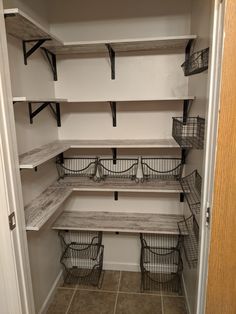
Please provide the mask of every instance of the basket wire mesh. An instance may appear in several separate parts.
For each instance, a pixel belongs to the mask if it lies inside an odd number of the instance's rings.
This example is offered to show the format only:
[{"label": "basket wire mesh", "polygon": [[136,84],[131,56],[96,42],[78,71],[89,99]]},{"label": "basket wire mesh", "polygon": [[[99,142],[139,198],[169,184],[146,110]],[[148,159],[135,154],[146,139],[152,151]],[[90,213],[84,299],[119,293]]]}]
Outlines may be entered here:
[{"label": "basket wire mesh", "polygon": [[99,159],[98,165],[99,177],[104,180],[107,178],[111,178],[128,179],[135,180],[136,178],[138,166],[138,158],[118,158],[116,159],[116,163],[114,165],[114,160],[110,158],[106,158],[102,159]]},{"label": "basket wire mesh", "polygon": [[182,174],[183,165],[181,159],[179,158],[143,158],[143,156],[141,160],[143,175],[143,179],[146,180],[152,179],[167,180],[179,180]]},{"label": "basket wire mesh", "polygon": [[140,234],[141,244],[141,257],[140,261],[141,273],[141,290],[143,291],[147,290],[152,291],[165,291],[177,293],[181,293],[181,275],[183,267],[181,256],[180,254],[181,240],[182,239],[180,235],[171,235],[149,234],[143,233]]},{"label": "basket wire mesh", "polygon": [[76,177],[76,176],[93,178],[96,174],[97,169],[98,159],[97,157],[65,157],[64,159],[63,157],[63,162],[58,158],[56,162],[58,173],[60,178],[64,178],[66,176],[72,176]]},{"label": "basket wire mesh", "polygon": [[199,215],[200,214],[201,202],[201,193],[202,179],[197,170],[195,170],[189,175],[181,179],[180,182],[181,185],[186,199],[191,212],[195,215]]},{"label": "basket wire mesh", "polygon": [[172,136],[180,146],[180,147],[184,148],[188,148],[203,149],[204,145],[205,122],[205,119],[198,117],[190,117],[186,118],[180,117],[174,117],[173,120]]},{"label": "basket wire mesh", "polygon": [[209,48],[205,48],[207,49],[203,49],[192,54],[181,66],[184,72],[184,76],[188,76],[200,73],[208,69],[209,57]]},{"label": "basket wire mesh", "polygon": [[183,235],[183,246],[186,259],[190,268],[196,268],[198,263],[198,259],[199,239],[199,227],[196,221],[194,216],[193,215],[188,218],[178,223],[178,227],[181,235]]},{"label": "basket wire mesh", "polygon": [[101,287],[101,277],[103,266],[103,258],[104,246],[95,244],[87,245],[89,244],[69,244],[65,250],[61,258],[61,263],[64,267],[64,282],[68,284],[74,284],[91,285]]}]

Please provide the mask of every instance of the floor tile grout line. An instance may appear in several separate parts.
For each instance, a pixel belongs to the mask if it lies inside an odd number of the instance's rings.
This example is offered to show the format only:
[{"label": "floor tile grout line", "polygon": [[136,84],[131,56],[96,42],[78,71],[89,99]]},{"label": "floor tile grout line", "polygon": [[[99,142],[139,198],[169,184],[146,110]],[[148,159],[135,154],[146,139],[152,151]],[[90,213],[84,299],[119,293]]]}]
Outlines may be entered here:
[{"label": "floor tile grout line", "polygon": [[68,314],[73,300],[76,293],[76,289],[75,289],[72,296],[67,309],[65,313],[66,314]]},{"label": "floor tile grout line", "polygon": [[119,280],[118,285],[116,298],[114,308],[114,313],[112,314],[116,314],[116,311],[118,299],[120,287],[122,273],[120,270]]}]

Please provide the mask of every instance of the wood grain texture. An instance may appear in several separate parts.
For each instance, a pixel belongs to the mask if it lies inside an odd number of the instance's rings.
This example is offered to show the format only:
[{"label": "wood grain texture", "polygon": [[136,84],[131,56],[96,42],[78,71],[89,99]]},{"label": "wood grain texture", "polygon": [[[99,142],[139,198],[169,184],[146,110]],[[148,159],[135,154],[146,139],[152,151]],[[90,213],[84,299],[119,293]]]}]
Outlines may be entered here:
[{"label": "wood grain texture", "polygon": [[77,140],[60,140],[41,146],[19,156],[20,169],[32,169],[60,154],[66,151],[71,148],[114,148],[112,147],[121,148],[177,148],[179,147],[175,140],[170,138],[171,139],[167,139],[145,140],[147,139],[139,140]]},{"label": "wood grain texture", "polygon": [[184,218],[180,215],[157,214],[127,213],[111,212],[81,211],[79,212],[63,212],[53,225],[53,229],[64,230],[88,230],[97,231],[116,232],[139,233],[145,232],[145,233],[168,234],[179,234],[178,225],[176,224]]},{"label": "wood grain texture", "polygon": [[219,129],[217,159],[215,176],[211,239],[210,250],[208,281],[206,314],[236,314],[236,247],[236,217],[235,213],[236,207],[236,164],[235,160],[236,156],[236,60],[235,56],[236,52],[236,0],[228,0],[227,4],[225,24],[225,40],[221,89],[221,106],[219,120]]},{"label": "wood grain texture", "polygon": [[67,177],[56,182],[54,186],[66,187],[70,187],[74,191],[96,191],[100,192],[104,191],[111,192],[129,192],[152,193],[164,193],[177,194],[183,192],[179,182],[170,180],[153,180],[142,183],[137,183],[129,179],[107,178],[105,181],[95,182],[91,179],[84,177]]},{"label": "wood grain texture", "polygon": [[153,38],[127,39],[122,40],[102,41],[86,41],[80,42],[66,43],[62,46],[51,46],[50,49],[53,53],[58,54],[76,54],[99,53],[107,53],[108,52],[106,44],[110,44],[112,48],[115,52],[136,52],[161,50],[172,49],[185,49],[187,44],[190,39],[194,39],[197,37],[194,35],[187,35],[185,36],[159,37]]}]

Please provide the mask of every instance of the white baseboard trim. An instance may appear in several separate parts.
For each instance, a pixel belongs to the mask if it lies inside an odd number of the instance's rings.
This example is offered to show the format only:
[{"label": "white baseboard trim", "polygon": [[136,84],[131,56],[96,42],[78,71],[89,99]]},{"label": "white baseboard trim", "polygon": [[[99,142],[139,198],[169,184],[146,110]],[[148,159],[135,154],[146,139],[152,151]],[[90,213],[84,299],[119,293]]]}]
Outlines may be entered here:
[{"label": "white baseboard trim", "polygon": [[58,275],[51,288],[48,295],[45,300],[41,308],[38,313],[39,314],[46,314],[46,313],[51,302],[55,294],[56,290],[56,289],[59,285],[60,284],[63,272],[62,270],[61,270]]},{"label": "white baseboard trim", "polygon": [[188,295],[185,282],[184,277],[182,274],[182,281],[184,293],[186,303],[187,309],[188,314],[191,314],[191,311],[189,302]]},{"label": "white baseboard trim", "polygon": [[138,272],[140,271],[140,267],[139,264],[131,263],[124,263],[108,262],[104,262],[103,266],[104,270],[110,270],[127,271],[131,271]]}]

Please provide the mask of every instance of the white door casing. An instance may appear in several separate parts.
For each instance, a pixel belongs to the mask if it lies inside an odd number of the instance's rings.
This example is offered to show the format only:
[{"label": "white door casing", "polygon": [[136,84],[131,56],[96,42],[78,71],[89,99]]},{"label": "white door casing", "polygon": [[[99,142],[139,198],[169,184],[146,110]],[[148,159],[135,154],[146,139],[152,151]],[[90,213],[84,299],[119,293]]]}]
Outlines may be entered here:
[{"label": "white door casing", "polygon": [[[0,299],[1,308],[0,310],[2,314],[35,314],[28,251],[24,217],[24,212],[17,152],[17,147],[14,118],[8,57],[7,48],[7,43],[2,0],[0,0],[0,201],[0,249]],[[16,227],[12,232],[9,227],[8,217],[11,212],[15,212]]]}]

